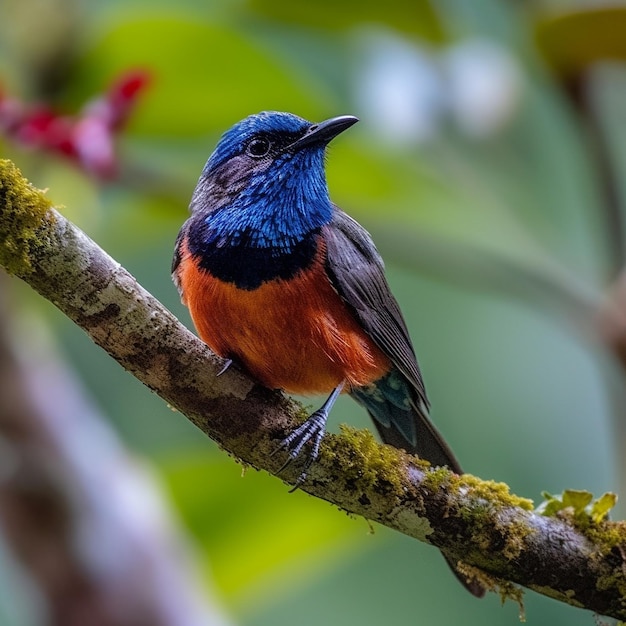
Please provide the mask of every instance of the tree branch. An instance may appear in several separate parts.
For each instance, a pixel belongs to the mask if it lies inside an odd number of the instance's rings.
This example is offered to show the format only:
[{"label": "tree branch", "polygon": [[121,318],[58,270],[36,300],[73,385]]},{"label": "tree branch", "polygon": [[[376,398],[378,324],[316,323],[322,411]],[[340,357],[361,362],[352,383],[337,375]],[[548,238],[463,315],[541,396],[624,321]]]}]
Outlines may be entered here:
[{"label": "tree branch", "polygon": [[[45,195],[28,184],[10,161],[0,161],[0,263],[11,273],[20,277],[77,323],[121,365],[188,418],[225,449],[246,464],[275,474],[285,460],[282,455],[270,456],[284,436],[300,422],[304,414],[301,406],[279,393],[264,388],[233,368],[216,378],[223,363],[118,264],[83,233],[54,210]],[[518,583],[561,601],[619,619],[626,620],[626,525],[572,513],[567,507],[548,517],[532,511],[532,502],[510,495],[506,486],[468,476],[456,476],[445,468],[431,469],[428,464],[397,449],[377,444],[370,433],[344,429],[343,435],[326,435],[319,459],[302,489],[339,507],[436,546],[469,566],[465,569],[498,589],[511,590],[498,578]],[[296,463],[280,476],[293,485],[299,471]]]}]

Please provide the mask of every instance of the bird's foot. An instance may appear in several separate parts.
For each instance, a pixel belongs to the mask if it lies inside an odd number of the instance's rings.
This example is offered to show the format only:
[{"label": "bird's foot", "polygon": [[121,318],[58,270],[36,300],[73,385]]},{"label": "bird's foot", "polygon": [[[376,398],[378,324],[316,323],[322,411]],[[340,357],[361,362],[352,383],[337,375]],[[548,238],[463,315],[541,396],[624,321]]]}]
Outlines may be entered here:
[{"label": "bird's foot", "polygon": [[325,433],[326,423],[331,409],[344,386],[342,381],[332,392],[321,408],[314,412],[305,422],[286,437],[272,454],[272,456],[281,450],[287,450],[289,454],[288,459],[277,472],[279,474],[291,464],[300,454],[303,448],[311,440],[312,446],[304,462],[303,468],[297,480],[290,493],[298,489],[306,481],[308,469],[318,457],[321,442]]},{"label": "bird's foot", "polygon": [[287,460],[279,469],[277,474],[281,473],[294,461],[299,457],[304,446],[311,441],[312,445],[310,450],[307,454],[300,474],[290,493],[298,489],[305,481],[307,477],[308,470],[318,457],[321,442],[325,433],[325,428],[328,415],[328,411],[324,407],[314,412],[304,423],[289,434],[281,443],[277,449],[272,452],[272,456],[282,450],[287,450],[289,455]]}]

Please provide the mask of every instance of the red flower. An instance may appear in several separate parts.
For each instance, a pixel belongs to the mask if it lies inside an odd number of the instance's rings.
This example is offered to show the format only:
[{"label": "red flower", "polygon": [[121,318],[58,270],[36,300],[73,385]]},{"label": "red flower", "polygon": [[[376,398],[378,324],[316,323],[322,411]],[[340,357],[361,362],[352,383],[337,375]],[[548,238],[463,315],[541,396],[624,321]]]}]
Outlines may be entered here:
[{"label": "red flower", "polygon": [[121,131],[133,111],[139,96],[151,80],[147,71],[133,70],[120,75],[104,94],[88,102],[77,116],[60,115],[45,105],[29,106],[0,92],[0,132],[17,143],[35,150],[45,150],[69,158],[87,172],[101,179],[113,179],[117,172],[118,160],[115,148],[115,135]]}]

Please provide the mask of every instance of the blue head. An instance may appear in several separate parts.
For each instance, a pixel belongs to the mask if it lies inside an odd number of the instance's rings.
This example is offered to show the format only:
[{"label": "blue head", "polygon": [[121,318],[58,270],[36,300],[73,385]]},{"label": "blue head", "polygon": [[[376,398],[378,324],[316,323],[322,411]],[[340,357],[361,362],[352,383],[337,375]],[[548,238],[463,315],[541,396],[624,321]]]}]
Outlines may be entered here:
[{"label": "blue head", "polygon": [[224,248],[245,246],[249,248],[270,248],[275,252],[289,253],[306,235],[330,221],[333,209],[329,198],[324,169],[325,148],[330,140],[356,122],[357,118],[350,116],[337,117],[318,124],[313,124],[293,114],[278,112],[263,112],[248,117],[236,124],[224,134],[205,166],[193,196],[190,208],[195,218],[201,218],[204,243]]}]

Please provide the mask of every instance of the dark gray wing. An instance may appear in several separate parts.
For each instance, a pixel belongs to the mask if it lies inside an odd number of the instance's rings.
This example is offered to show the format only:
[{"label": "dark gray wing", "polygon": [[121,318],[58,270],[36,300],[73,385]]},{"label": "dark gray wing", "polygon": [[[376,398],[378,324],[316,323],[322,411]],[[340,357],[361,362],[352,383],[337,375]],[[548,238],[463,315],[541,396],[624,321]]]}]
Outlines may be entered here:
[{"label": "dark gray wing", "polygon": [[[367,388],[353,389],[352,396],[367,408],[384,442],[416,454],[437,466],[447,466],[457,473],[462,473],[459,463],[428,415],[429,405],[423,381],[407,329],[398,305],[389,288],[384,272],[384,264],[366,230],[341,210],[335,208],[334,218],[325,228],[324,235],[327,247],[327,271],[334,287],[368,334],[393,363],[393,370],[375,385],[379,393],[371,394]],[[397,394],[402,390],[398,385],[408,384],[409,406],[398,401]],[[398,381],[397,371],[405,382]]]},{"label": "dark gray wing", "polygon": [[[434,465],[446,465],[458,474],[462,473],[460,465],[442,437],[428,417],[428,402],[423,381],[406,326],[398,305],[390,290],[384,274],[384,264],[367,231],[345,213],[336,207],[332,222],[324,228],[324,237],[327,247],[327,258],[326,269],[333,285],[343,300],[352,310],[362,326],[410,385],[414,394],[410,408],[404,411],[399,403],[389,403],[385,406],[376,406],[368,393],[361,390],[354,390],[352,396],[367,408],[383,440],[387,443],[399,448],[403,448],[428,460]],[[477,581],[468,581],[466,576],[457,569],[455,561],[443,555],[460,583],[477,598],[485,595],[485,588]],[[413,425],[409,442],[406,425],[407,418]],[[384,391],[387,381],[383,378],[376,387]]]},{"label": "dark gray wing", "polygon": [[389,357],[393,364],[408,380],[426,410],[429,406],[423,381],[405,322],[398,305],[390,290],[385,275],[383,262],[368,232],[347,214],[335,207],[333,219],[325,228],[324,237],[327,247],[327,271],[333,285],[343,299],[353,311],[363,327],[383,352]]}]

